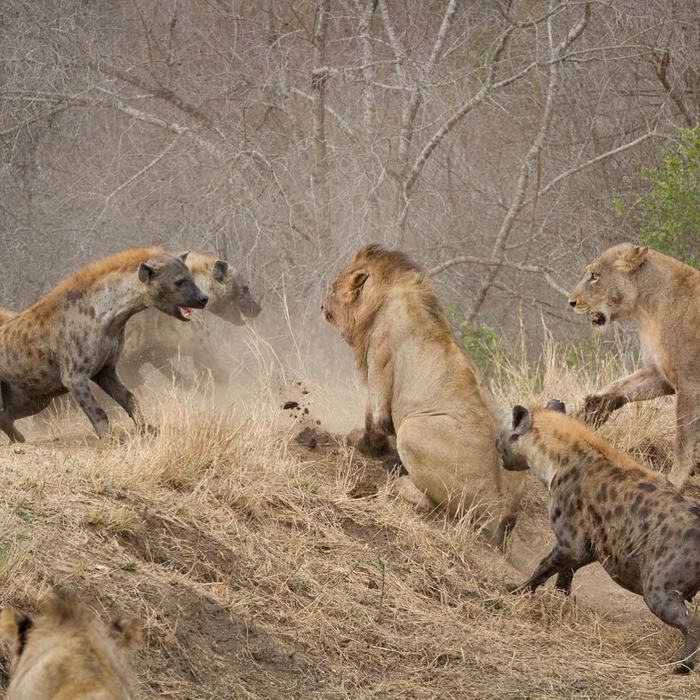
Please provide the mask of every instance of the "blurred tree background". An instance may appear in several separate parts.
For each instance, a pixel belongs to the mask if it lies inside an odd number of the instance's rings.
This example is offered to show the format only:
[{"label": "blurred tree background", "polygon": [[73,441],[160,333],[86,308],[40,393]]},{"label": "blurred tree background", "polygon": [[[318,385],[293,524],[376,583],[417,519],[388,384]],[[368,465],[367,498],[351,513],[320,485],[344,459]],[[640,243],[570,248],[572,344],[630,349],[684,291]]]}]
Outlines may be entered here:
[{"label": "blurred tree background", "polygon": [[491,332],[516,334],[522,322],[535,352],[547,326],[559,337],[582,331],[583,324],[566,308],[566,294],[592,256],[612,243],[640,239],[698,264],[698,115],[700,111],[700,5],[679,0],[522,0],[478,2],[459,0],[205,0],[200,2],[141,0],[5,0],[0,8],[0,246],[5,272],[0,281],[0,305],[22,308],[46,291],[64,274],[94,258],[133,245],[161,243],[174,249],[197,248],[219,253],[247,272],[271,319],[284,300],[294,325],[319,326],[318,304],[328,278],[363,244],[372,240],[403,247],[432,273],[444,304],[458,309],[471,341],[493,343]]}]

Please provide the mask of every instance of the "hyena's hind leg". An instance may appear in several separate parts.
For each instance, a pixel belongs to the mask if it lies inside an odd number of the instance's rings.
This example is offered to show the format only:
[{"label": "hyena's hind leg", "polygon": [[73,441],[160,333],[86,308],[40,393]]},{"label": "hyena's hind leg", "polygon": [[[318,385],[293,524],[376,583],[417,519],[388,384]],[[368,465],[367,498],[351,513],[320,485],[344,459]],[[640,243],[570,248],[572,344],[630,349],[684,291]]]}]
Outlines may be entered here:
[{"label": "hyena's hind leg", "polygon": [[51,398],[31,399],[5,382],[0,382],[0,428],[9,438],[11,442],[25,442],[25,437],[14,425],[14,421],[19,419],[37,414],[48,405]]},{"label": "hyena's hind leg", "polygon": [[697,660],[700,646],[700,618],[690,613],[687,608],[681,595],[675,591],[667,590],[656,590],[650,585],[644,592],[644,599],[651,611],[664,622],[681,631],[684,637],[684,644],[679,662],[674,668],[674,673],[686,673],[693,669]]}]

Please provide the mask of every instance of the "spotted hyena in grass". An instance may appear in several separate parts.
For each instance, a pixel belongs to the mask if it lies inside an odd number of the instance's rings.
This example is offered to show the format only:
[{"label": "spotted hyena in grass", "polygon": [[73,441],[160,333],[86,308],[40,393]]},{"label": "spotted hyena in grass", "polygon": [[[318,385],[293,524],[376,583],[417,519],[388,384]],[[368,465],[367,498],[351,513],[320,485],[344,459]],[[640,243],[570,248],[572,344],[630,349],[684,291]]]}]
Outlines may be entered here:
[{"label": "spotted hyena in grass", "polygon": [[549,488],[549,515],[556,537],[554,548],[539,564],[529,579],[515,590],[532,591],[557,574],[556,587],[569,593],[576,569],[598,561],[618,585],[642,596],[651,611],[663,621],[681,631],[685,641],[676,672],[686,672],[694,667],[700,643],[700,618],[685,607],[700,588],[700,505],[683,496],[663,475],[639,464],[627,455],[615,449],[581,423],[566,416],[562,402],[551,401],[545,409],[529,410],[521,406],[514,407],[512,418],[501,433],[497,445],[507,470],[529,469]]},{"label": "spotted hyena in grass", "polygon": [[116,365],[123,344],[125,324],[132,315],[152,306],[185,322],[192,316],[192,308],[204,308],[208,298],[195,284],[185,262],[187,254],[177,257],[169,255],[159,248],[129,250],[90,265],[65,280],[31,307],[0,325],[0,427],[12,441],[24,441],[24,437],[14,426],[14,420],[35,414],[44,408],[53,397],[69,392],[90,420],[99,437],[109,429],[107,416],[94,397],[90,384],[91,379],[120,405],[141,429],[145,424],[133,395],[122,383],[117,374]]},{"label": "spotted hyena in grass", "polygon": [[252,295],[246,278],[226,261],[203,253],[192,251],[188,256],[186,263],[198,287],[209,296],[206,313],[197,315],[192,324],[184,325],[153,311],[148,311],[133,318],[127,325],[125,346],[119,367],[135,386],[142,383],[141,369],[146,362],[150,363],[167,378],[184,381],[185,377],[177,371],[178,360],[182,357],[191,357],[196,372],[211,374],[216,386],[227,385],[231,371],[221,359],[208,318],[209,313],[235,326],[244,326],[244,318],[255,318],[261,313],[261,306]]}]

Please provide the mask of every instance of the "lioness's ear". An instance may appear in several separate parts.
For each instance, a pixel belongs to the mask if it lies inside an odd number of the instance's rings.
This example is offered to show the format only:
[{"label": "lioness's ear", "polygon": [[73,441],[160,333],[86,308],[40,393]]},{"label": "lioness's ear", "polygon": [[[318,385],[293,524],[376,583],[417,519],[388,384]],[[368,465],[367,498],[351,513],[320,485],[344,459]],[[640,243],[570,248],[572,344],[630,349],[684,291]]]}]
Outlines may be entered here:
[{"label": "lioness's ear", "polygon": [[354,273],[351,279],[351,284],[354,289],[358,289],[362,287],[366,281],[369,275],[366,271],[362,271],[362,270]]},{"label": "lioness's ear", "polygon": [[512,418],[512,431],[521,436],[528,432],[531,427],[531,415],[528,409],[520,405],[516,405],[513,409]]},{"label": "lioness's ear", "polygon": [[143,647],[144,635],[143,628],[140,622],[137,618],[132,618],[126,625],[119,620],[112,621],[112,632],[119,646],[130,649],[137,649]]},{"label": "lioness's ear", "polygon": [[187,258],[191,251],[189,250],[188,250],[181,253],[177,256],[183,263],[185,263]]},{"label": "lioness's ear", "polygon": [[566,414],[566,406],[561,400],[557,399],[550,399],[544,408],[547,410],[559,412]]},{"label": "lioness's ear", "polygon": [[139,280],[143,283],[148,283],[155,276],[156,272],[156,266],[149,262],[144,262],[139,265],[138,272],[138,276]]},{"label": "lioness's ear", "polygon": [[615,263],[617,268],[625,272],[633,272],[643,263],[647,256],[648,250],[648,246],[633,246],[621,254],[621,255]]},{"label": "lioness's ear", "polygon": [[10,645],[15,654],[20,654],[26,641],[26,635],[32,624],[32,620],[26,615],[20,612],[11,606],[6,606],[0,614],[0,638]]}]

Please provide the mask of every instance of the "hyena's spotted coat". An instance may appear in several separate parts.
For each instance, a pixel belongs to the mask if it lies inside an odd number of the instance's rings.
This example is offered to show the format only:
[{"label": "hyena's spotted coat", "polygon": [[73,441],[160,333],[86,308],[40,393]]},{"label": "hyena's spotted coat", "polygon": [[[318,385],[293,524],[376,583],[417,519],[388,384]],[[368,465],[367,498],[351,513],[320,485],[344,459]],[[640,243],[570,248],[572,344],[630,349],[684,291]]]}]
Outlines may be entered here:
[{"label": "hyena's spotted coat", "polygon": [[516,590],[533,590],[557,573],[556,587],[568,592],[576,570],[595,561],[599,562],[618,585],[643,596],[650,610],[659,618],[682,632],[685,642],[676,672],[684,672],[694,667],[700,643],[700,618],[688,610],[686,605],[700,589],[700,505],[683,496],[664,476],[635,462],[631,457],[615,449],[582,424],[566,416],[562,402],[553,401],[544,409],[529,411],[521,406],[514,407],[512,420],[501,433],[498,443],[505,469],[516,470],[530,468],[550,491],[549,515],[556,537],[556,544],[525,583]]},{"label": "hyena's spotted coat", "polygon": [[107,416],[95,399],[90,386],[91,379],[119,404],[140,427],[144,423],[133,395],[121,382],[116,371],[116,365],[123,343],[124,327],[128,319],[136,313],[152,306],[181,320],[188,320],[192,313],[189,307],[204,308],[208,297],[197,288],[184,262],[186,255],[174,257],[157,248],[129,250],[93,264],[74,274],[28,309],[0,324],[0,428],[14,441],[25,441],[22,435],[14,426],[14,421],[42,410],[54,396],[69,392],[89,418],[98,435],[102,436],[108,429]]}]

